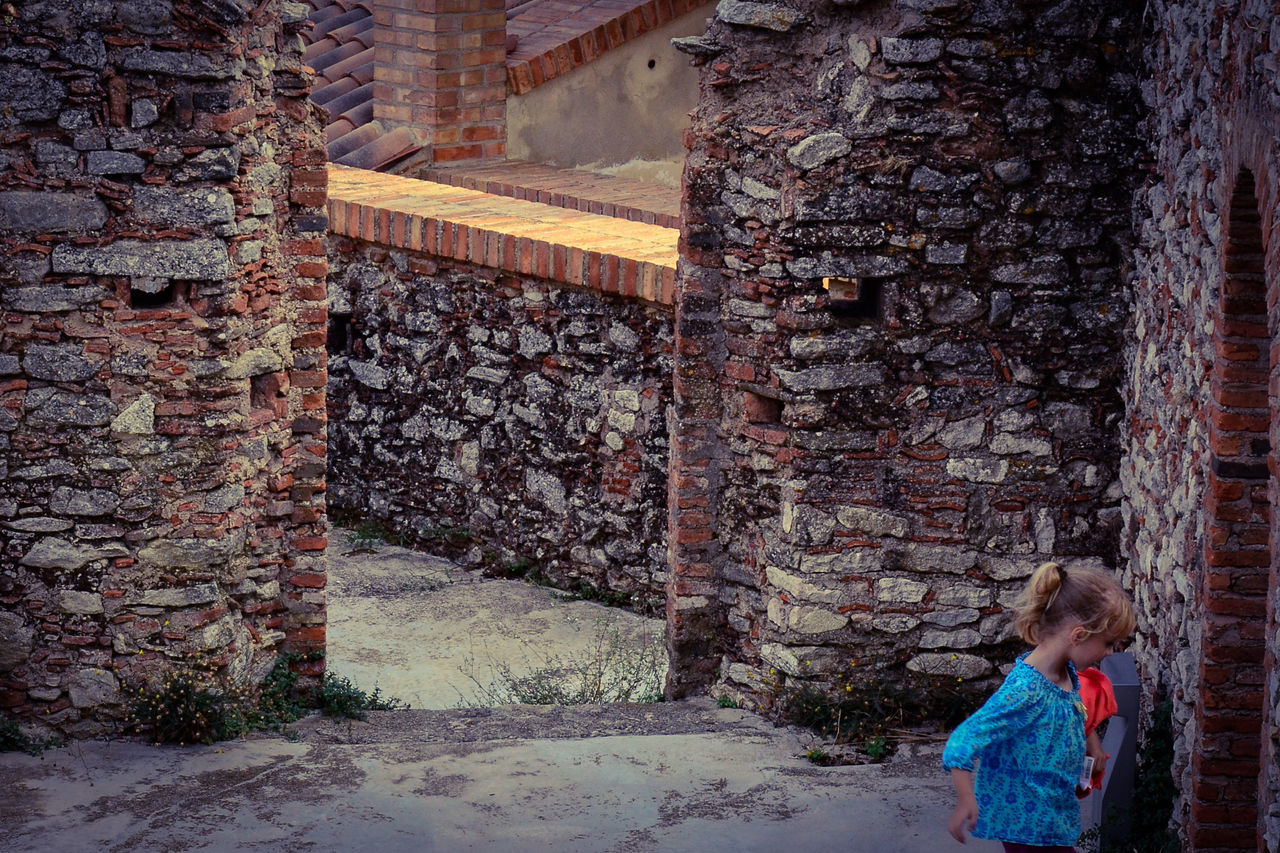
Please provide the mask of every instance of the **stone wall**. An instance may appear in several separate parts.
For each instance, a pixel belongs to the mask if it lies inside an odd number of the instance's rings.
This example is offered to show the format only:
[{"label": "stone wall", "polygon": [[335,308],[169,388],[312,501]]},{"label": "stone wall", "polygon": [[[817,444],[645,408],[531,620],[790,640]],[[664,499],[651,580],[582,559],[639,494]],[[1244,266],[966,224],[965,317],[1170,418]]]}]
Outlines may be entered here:
[{"label": "stone wall", "polygon": [[96,731],[122,713],[123,689],[154,680],[198,656],[234,682],[260,677],[285,645],[305,649],[323,645],[325,397],[323,212],[326,172],[298,36],[307,7],[291,3],[38,0],[0,8],[0,509],[0,705],[6,713],[78,735]]},{"label": "stone wall", "polygon": [[1152,3],[1154,38],[1148,48],[1151,78],[1143,93],[1152,113],[1147,129],[1155,159],[1153,180],[1138,196],[1141,241],[1126,395],[1129,409],[1127,455],[1124,466],[1126,576],[1139,602],[1141,643],[1136,648],[1150,700],[1172,700],[1179,802],[1177,817],[1186,847],[1196,850],[1280,848],[1276,719],[1280,719],[1275,561],[1276,519],[1269,509],[1277,500],[1272,449],[1278,446],[1275,394],[1277,298],[1280,279],[1280,149],[1280,19],[1273,4],[1253,1],[1227,8],[1207,2]]},{"label": "stone wall", "polygon": [[915,0],[872,4],[722,2],[705,36],[683,43],[702,65],[701,98],[688,139],[683,277],[677,294],[672,528],[676,593],[668,606],[681,691],[718,678],[726,689],[758,693],[777,678],[833,681],[852,658],[967,680],[987,676],[1012,657],[1006,605],[1033,569],[1048,558],[1115,566],[1119,525],[1118,438],[1130,247],[1130,200],[1139,172],[1138,10],[1126,3]]},{"label": "stone wall", "polygon": [[336,237],[331,238],[330,494],[334,509],[385,522],[398,534],[495,571],[539,574],[558,586],[612,594],[651,609],[662,601],[665,576],[666,409],[671,398],[670,312],[659,306],[475,265]]}]

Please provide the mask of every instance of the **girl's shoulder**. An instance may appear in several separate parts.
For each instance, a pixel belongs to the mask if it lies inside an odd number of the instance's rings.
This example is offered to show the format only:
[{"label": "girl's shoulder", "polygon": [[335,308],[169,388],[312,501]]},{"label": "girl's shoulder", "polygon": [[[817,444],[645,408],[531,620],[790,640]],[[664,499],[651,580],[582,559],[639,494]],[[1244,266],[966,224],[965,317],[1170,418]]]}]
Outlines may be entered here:
[{"label": "girl's shoulder", "polygon": [[1068,667],[1074,690],[1068,692],[1047,678],[1034,666],[1026,662],[1027,653],[1022,653],[1016,660],[1000,689],[1002,691],[1015,691],[1055,698],[1065,695],[1072,695],[1078,688],[1078,680],[1073,666],[1068,662]]}]

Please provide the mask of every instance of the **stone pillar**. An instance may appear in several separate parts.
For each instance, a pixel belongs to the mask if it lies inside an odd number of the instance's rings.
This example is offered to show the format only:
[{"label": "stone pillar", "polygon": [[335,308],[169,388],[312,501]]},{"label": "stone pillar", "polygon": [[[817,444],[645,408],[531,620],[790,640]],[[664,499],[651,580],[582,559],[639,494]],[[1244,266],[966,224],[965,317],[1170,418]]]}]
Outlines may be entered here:
[{"label": "stone pillar", "polygon": [[305,23],[305,7],[277,2],[207,4],[202,16],[163,4],[48,2],[23,6],[0,25],[0,149],[0,467],[0,708],[76,736],[98,731],[123,715],[127,692],[199,660],[233,684],[260,678],[288,644],[303,650],[323,644],[325,404],[325,154],[297,32]]},{"label": "stone pillar", "polygon": [[375,0],[375,52],[374,116],[387,125],[406,125],[421,133],[435,163],[501,158],[505,151],[505,108],[506,94],[505,49],[506,15],[503,0]]},{"label": "stone pillar", "polygon": [[[813,2],[720,3],[704,37],[681,44],[702,68],[700,100],[691,125],[685,176],[685,228],[676,331],[676,424],[673,429],[674,582],[697,576],[699,591],[671,598],[723,620],[721,688],[767,702],[777,686],[829,686],[859,678],[994,678],[1016,651],[1006,608],[1027,577],[1045,560],[1116,566],[1119,525],[1118,440],[1132,189],[1140,179],[1137,13],[1124,2],[1081,0],[1059,3],[904,2],[875,6]],[[708,488],[711,508],[700,517],[680,488]]]}]

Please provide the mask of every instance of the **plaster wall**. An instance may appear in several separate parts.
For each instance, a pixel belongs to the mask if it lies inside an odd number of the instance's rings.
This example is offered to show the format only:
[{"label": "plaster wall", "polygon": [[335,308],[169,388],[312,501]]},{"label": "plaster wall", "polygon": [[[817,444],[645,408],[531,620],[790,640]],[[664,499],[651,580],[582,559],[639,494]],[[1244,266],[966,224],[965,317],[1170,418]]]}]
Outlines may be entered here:
[{"label": "plaster wall", "polygon": [[586,169],[678,187],[684,153],[681,137],[697,98],[697,71],[670,45],[671,38],[701,34],[706,25],[706,10],[698,10],[603,55],[568,75],[556,78],[520,96],[510,96],[507,101],[507,154],[508,158]]}]

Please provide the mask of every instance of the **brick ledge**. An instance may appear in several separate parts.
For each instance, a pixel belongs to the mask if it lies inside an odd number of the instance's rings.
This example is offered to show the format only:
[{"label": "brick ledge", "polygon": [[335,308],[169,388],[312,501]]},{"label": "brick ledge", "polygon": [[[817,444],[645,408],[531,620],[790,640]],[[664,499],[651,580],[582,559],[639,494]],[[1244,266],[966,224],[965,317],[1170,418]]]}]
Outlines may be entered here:
[{"label": "brick ledge", "polygon": [[673,304],[679,231],[673,229],[483,193],[474,190],[330,164],[328,206],[331,233],[515,273],[639,299],[666,307]]}]

